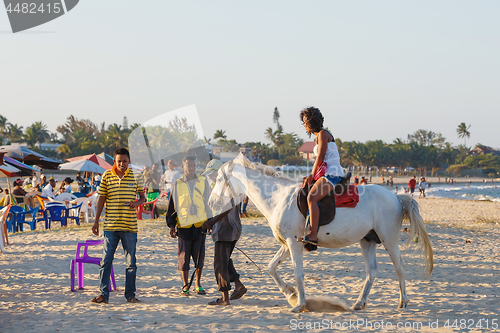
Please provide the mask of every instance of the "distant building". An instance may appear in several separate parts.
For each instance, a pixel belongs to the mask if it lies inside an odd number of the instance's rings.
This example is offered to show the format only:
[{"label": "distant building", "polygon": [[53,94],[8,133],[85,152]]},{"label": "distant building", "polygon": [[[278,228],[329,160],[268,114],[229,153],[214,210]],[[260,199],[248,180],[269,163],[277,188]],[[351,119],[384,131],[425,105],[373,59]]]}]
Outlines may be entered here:
[{"label": "distant building", "polygon": [[252,148],[250,147],[248,147],[242,144],[241,146],[240,144],[240,152],[246,157],[250,160],[253,161],[252,150]]},{"label": "distant building", "polygon": [[298,150],[298,153],[299,151],[301,157],[306,160],[312,161],[315,159],[313,151],[315,144],[314,140],[309,142],[305,142]]},{"label": "distant building", "polygon": [[57,148],[61,146],[62,146],[62,144],[50,143],[37,143],[36,146],[40,149],[48,150],[52,150],[57,151]]},{"label": "distant building", "polygon": [[474,149],[470,150],[469,154],[472,155],[492,154],[495,156],[500,156],[500,150],[497,150],[487,146],[479,145],[481,146],[476,146]]}]

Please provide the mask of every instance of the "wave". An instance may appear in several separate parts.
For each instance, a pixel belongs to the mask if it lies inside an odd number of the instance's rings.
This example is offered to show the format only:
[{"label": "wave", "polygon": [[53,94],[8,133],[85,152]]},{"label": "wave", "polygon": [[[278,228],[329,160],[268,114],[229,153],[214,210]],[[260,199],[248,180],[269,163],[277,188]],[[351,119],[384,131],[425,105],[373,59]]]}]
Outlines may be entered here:
[{"label": "wave", "polygon": [[427,197],[445,198],[449,198],[469,200],[491,201],[500,202],[500,188],[496,188],[486,185],[481,184],[481,185],[460,186],[452,185],[436,185],[426,190]]}]

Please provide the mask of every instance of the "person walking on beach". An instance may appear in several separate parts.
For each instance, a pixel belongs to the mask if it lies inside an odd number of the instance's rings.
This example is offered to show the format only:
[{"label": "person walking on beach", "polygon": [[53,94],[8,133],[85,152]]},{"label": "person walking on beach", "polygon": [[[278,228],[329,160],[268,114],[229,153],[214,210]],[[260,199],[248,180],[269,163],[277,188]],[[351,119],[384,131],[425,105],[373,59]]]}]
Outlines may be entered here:
[{"label": "person walking on beach", "polygon": [[165,184],[165,190],[167,194],[169,198],[172,186],[176,181],[177,179],[181,178],[180,171],[176,170],[177,166],[174,161],[170,159],[167,163],[168,171],[167,169],[164,173],[163,180]]},{"label": "person walking on beach", "polygon": [[[242,297],[248,291],[242,283],[231,258],[231,255],[241,235],[242,227],[239,212],[239,203],[235,202],[236,198],[232,198],[230,203],[222,211],[223,213],[205,222],[202,226],[203,229],[212,229],[212,238],[215,243],[214,250],[214,270],[218,287],[218,291],[222,291],[222,297],[208,303],[210,305],[230,305],[230,300],[236,300]],[[217,176],[217,170],[223,165],[220,160],[213,159],[207,165],[203,175],[208,177],[214,183]],[[235,289],[229,297],[229,290],[231,290],[231,282],[235,283]]]},{"label": "person walking on beach", "polygon": [[247,208],[249,201],[249,199],[247,195],[246,194],[242,203],[242,206],[240,214],[240,218],[244,216],[244,217],[248,217]]},{"label": "person walking on beach", "polygon": [[[306,250],[313,251],[317,249],[317,243],[318,239],[317,234],[319,226],[319,211],[318,202],[331,192],[338,183],[342,180],[344,173],[342,166],[340,164],[340,158],[337,146],[334,137],[330,132],[323,128],[324,119],[320,110],[314,107],[310,107],[300,111],[300,118],[309,136],[313,133],[316,137],[316,145],[313,150],[316,158],[311,175],[304,178],[304,183],[312,184],[316,177],[316,181],[310,190],[307,199],[310,216],[310,231],[305,237],[297,239],[304,243]],[[322,168],[324,172],[318,173]]]},{"label": "person walking on beach", "polygon": [[198,294],[206,294],[201,285],[201,279],[205,256],[205,242],[206,234],[202,232],[201,226],[207,219],[211,217],[211,212],[208,205],[208,201],[210,194],[210,186],[206,177],[196,175],[196,156],[186,156],[182,162],[182,167],[184,171],[184,176],[178,179],[172,186],[166,218],[166,222],[170,230],[170,237],[178,239],[177,268],[181,273],[183,284],[181,295],[188,296],[190,286],[188,281],[190,265],[190,257],[192,257],[195,265],[196,275],[195,289]]},{"label": "person walking on beach", "polygon": [[412,176],[414,177],[408,182],[408,187],[410,191],[411,195],[412,196],[413,196],[416,186],[416,176]]},{"label": "person walking on beach", "polygon": [[[112,262],[120,239],[124,250],[126,265],[125,297],[128,302],[135,303],[141,302],[136,298],[136,276],[137,268],[136,264],[137,222],[135,208],[139,206],[145,202],[143,179],[140,174],[136,174],[128,167],[130,163],[130,154],[126,148],[118,148],[114,154],[114,164],[112,169],[104,171],[98,191],[99,198],[97,204],[96,216],[92,231],[94,235],[99,236],[99,218],[105,203],[106,205],[104,231],[103,253],[99,271],[99,278],[101,295],[90,299],[94,303],[107,303],[109,298],[109,284]],[[135,200],[138,194],[140,199]]]},{"label": "person walking on beach", "polygon": [[426,178],[422,177],[420,182],[419,185],[419,199],[422,195],[425,199],[425,190],[427,186],[426,185],[425,179]]}]

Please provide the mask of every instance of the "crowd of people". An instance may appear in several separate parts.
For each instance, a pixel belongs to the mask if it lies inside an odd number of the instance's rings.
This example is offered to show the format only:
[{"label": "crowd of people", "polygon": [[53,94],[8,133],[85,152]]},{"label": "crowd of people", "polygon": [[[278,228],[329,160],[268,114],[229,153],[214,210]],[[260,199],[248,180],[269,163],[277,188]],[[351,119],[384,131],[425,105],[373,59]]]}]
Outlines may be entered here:
[{"label": "crowd of people", "polygon": [[[136,297],[136,282],[137,267],[136,263],[137,223],[135,208],[148,201],[157,199],[164,189],[167,194],[169,202],[165,220],[170,230],[170,237],[177,240],[177,268],[180,272],[182,284],[180,295],[189,296],[192,282],[195,275],[194,292],[201,295],[206,294],[201,282],[205,259],[205,243],[207,232],[211,233],[212,238],[215,243],[214,260],[214,270],[221,297],[208,303],[212,305],[229,305],[231,300],[239,299],[248,291],[242,283],[231,259],[231,255],[241,235],[242,228],[240,218],[239,199],[235,198],[220,212],[213,212],[207,204],[218,170],[223,164],[218,160],[211,160],[201,175],[196,174],[196,156],[186,156],[182,161],[181,167],[185,174],[181,175],[173,161],[167,161],[168,168],[163,175],[159,174],[157,166],[145,169],[141,177],[129,169],[130,157],[129,153],[124,147],[114,153],[114,167],[103,174],[98,192],[97,213],[98,217],[106,203],[104,231],[103,257],[100,267],[100,295],[91,299],[92,303],[107,303],[109,299],[109,284],[111,265],[117,245],[121,241],[125,252],[126,266],[125,299],[132,303],[141,302]],[[99,219],[97,216],[91,230],[95,235],[99,235]],[[191,260],[195,266],[190,280],[189,275]],[[234,283],[235,289],[230,295],[231,283]]]}]

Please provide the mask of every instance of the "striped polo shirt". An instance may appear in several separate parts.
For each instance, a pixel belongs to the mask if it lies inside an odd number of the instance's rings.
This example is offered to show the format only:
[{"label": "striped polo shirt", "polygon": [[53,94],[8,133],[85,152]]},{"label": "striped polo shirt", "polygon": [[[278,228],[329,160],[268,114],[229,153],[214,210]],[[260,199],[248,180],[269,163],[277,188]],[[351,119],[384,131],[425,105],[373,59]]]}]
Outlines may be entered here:
[{"label": "striped polo shirt", "polygon": [[127,231],[137,233],[137,222],[136,211],[124,205],[131,201],[136,200],[138,192],[144,192],[143,180],[141,175],[133,172],[129,167],[121,180],[116,173],[116,164],[112,169],[107,171],[103,174],[97,195],[106,197],[106,206],[104,228],[105,231]]}]

